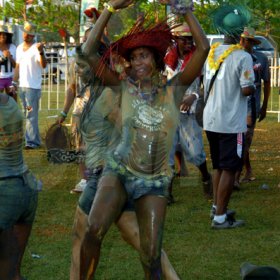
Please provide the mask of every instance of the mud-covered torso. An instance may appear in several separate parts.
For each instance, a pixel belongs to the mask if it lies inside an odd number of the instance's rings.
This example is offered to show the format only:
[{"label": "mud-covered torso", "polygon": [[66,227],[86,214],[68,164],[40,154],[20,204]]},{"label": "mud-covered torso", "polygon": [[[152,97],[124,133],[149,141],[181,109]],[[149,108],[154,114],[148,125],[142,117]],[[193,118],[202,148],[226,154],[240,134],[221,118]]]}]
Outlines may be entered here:
[{"label": "mud-covered torso", "polygon": [[[119,100],[117,94],[108,88],[104,88],[102,93],[94,103],[91,99],[86,108],[85,114],[82,118],[81,125],[81,130],[82,136],[86,146],[86,158],[85,160],[87,168],[93,169],[99,166],[103,166],[107,155],[112,148],[116,146],[119,140],[119,129],[116,125],[116,123],[111,121],[110,118],[116,120],[118,112],[119,107]],[[114,116],[111,118],[112,114]]]},{"label": "mud-covered torso", "polygon": [[27,166],[24,164],[23,155],[23,119],[23,115],[17,104],[10,96],[8,102],[5,104],[0,104],[0,178],[12,176],[17,176],[23,174],[27,170]]},{"label": "mud-covered torso", "polygon": [[172,87],[165,87],[159,88],[153,96],[139,94],[135,85],[127,80],[122,83],[122,101],[121,105],[122,123],[122,134],[121,141],[117,148],[115,153],[131,172],[137,175],[152,177],[160,175],[170,175],[168,160],[173,138],[178,121],[178,111],[174,104]]}]

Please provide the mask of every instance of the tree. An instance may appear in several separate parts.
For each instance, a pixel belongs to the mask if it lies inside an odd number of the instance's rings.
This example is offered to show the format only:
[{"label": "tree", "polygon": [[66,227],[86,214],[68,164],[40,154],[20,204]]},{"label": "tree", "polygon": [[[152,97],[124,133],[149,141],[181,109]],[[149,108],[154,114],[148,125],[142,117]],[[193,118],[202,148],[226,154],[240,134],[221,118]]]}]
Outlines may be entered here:
[{"label": "tree", "polygon": [[[64,1],[40,0],[38,5],[38,0],[29,1],[23,0],[15,0],[12,2],[6,2],[5,6],[2,12],[5,17],[12,18],[14,22],[21,23],[26,20],[31,21],[36,24],[39,30],[46,30],[50,32],[57,32],[66,33],[67,37],[72,36],[78,41],[79,13],[79,0],[72,1],[73,4],[64,4]],[[64,40],[64,36],[61,38]]]},{"label": "tree", "polygon": [[78,1],[72,1],[73,4],[65,4],[64,1],[42,0],[38,4],[38,0],[29,1],[23,0],[15,0],[11,3],[7,2],[3,10],[3,13],[6,17],[13,18],[15,22],[20,23],[24,21],[28,20],[36,24],[39,30],[58,33],[60,37],[64,44],[64,51],[66,55],[66,78],[67,76],[68,68],[67,41],[69,36],[73,36],[77,42],[79,39],[79,8]]},{"label": "tree", "polygon": [[[151,1],[143,0],[139,0],[131,7],[122,10],[113,15],[112,18],[109,22],[108,26],[109,34],[112,40],[115,40],[119,38],[129,30],[135,22],[139,16],[147,16],[147,21],[152,20],[157,20],[165,18],[165,6],[158,3],[160,2],[155,0]],[[101,0],[100,7],[104,6],[103,5],[104,0]]]}]

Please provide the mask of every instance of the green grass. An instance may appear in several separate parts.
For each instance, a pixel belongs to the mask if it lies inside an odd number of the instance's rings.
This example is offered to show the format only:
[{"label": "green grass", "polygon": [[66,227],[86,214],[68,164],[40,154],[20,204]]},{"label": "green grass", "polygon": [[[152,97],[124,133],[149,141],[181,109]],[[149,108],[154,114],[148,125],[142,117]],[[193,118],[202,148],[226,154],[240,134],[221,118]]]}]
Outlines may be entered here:
[{"label": "green grass", "polygon": [[[244,228],[224,231],[214,231],[210,229],[209,211],[211,203],[205,200],[202,194],[202,188],[198,172],[193,166],[189,166],[189,176],[181,179],[176,179],[176,185],[173,192],[177,203],[168,208],[164,236],[164,247],[170,259],[181,279],[200,280],[230,280],[240,279],[239,268],[242,262],[248,261],[258,265],[270,264],[280,267],[279,249],[280,245],[280,202],[280,123],[277,123],[277,114],[269,114],[263,122],[257,124],[254,140],[251,149],[251,159],[256,181],[241,185],[241,192],[234,192],[230,203],[230,207],[237,210],[237,217],[245,219],[247,224]],[[71,247],[71,229],[78,196],[69,194],[70,189],[80,180],[77,165],[53,165],[48,163],[46,159],[46,152],[43,148],[35,151],[25,151],[25,159],[31,169],[44,183],[44,187],[40,195],[36,219],[23,262],[22,274],[30,280],[64,280],[69,279],[69,274]],[[114,279],[119,280],[136,279],[143,279],[143,273],[137,254],[121,238],[114,225],[104,240],[101,259],[98,269],[96,279]],[[48,125],[52,123],[55,119],[47,119],[47,115],[53,115],[57,112],[41,111],[40,116],[40,122],[42,137]],[[264,183],[269,186],[269,190],[263,190],[259,187]],[[205,147],[208,155],[209,147],[205,139]],[[37,254],[41,258],[33,258],[31,254]],[[208,157],[208,165],[211,170],[211,163]]]}]

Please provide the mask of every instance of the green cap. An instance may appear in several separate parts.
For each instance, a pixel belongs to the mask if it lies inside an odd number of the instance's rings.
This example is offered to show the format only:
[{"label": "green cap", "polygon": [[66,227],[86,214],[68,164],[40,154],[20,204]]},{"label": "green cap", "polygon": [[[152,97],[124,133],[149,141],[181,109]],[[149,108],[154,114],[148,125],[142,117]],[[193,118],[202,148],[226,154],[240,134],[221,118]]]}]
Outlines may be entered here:
[{"label": "green cap", "polygon": [[228,5],[224,5],[216,9],[212,14],[213,24],[215,29],[220,33],[227,35],[240,35],[243,31],[245,26],[247,26],[251,18],[251,15],[249,11],[243,6]]}]

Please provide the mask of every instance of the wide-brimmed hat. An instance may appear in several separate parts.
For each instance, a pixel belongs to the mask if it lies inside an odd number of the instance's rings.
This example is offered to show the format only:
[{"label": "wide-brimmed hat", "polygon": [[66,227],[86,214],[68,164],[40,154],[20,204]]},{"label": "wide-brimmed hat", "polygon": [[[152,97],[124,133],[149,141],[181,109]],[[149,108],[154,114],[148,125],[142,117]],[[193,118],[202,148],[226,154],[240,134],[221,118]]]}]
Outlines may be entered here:
[{"label": "wide-brimmed hat", "polygon": [[71,145],[70,136],[67,127],[64,125],[59,125],[61,124],[53,123],[48,129],[46,133],[45,142],[46,147],[48,150],[53,149],[70,149]]},{"label": "wide-brimmed hat", "polygon": [[47,160],[52,163],[56,164],[69,163],[73,162],[78,163],[84,162],[85,156],[85,152],[81,151],[72,150],[73,146],[71,143],[70,135],[66,126],[57,123],[53,123],[48,129],[46,133],[45,143],[47,150]]},{"label": "wide-brimmed hat", "polygon": [[255,32],[254,28],[250,27],[245,27],[243,33],[241,35],[242,38],[244,38],[248,39],[254,43],[256,45],[262,44],[261,43],[261,41],[255,38]]},{"label": "wide-brimmed hat", "polygon": [[227,35],[240,35],[244,29],[245,26],[248,26],[248,24],[251,18],[251,14],[250,13],[244,6],[226,5],[218,8],[212,13],[213,24],[215,29],[220,33]]},{"label": "wide-brimmed hat", "polygon": [[165,21],[146,27],[144,25],[145,20],[136,22],[136,23],[133,27],[128,33],[128,34],[124,36],[120,39],[111,45],[111,49],[116,51],[120,55],[129,61],[130,59],[129,55],[132,50],[136,48],[143,47],[148,47],[154,49],[158,55],[160,59],[163,59],[166,53],[167,49],[170,45],[172,41],[172,36],[170,28]]},{"label": "wide-brimmed hat", "polygon": [[187,23],[184,23],[172,29],[172,32],[173,36],[185,36],[192,37],[192,34],[189,27]]},{"label": "wide-brimmed hat", "polygon": [[28,34],[29,35],[35,36],[36,34],[36,29],[37,29],[36,25],[30,22],[26,21],[25,21],[23,26],[20,27],[20,28],[23,32]]},{"label": "wide-brimmed hat", "polygon": [[264,279],[271,280],[280,280],[280,273],[278,269],[274,267],[270,266],[260,266],[254,265],[250,263],[246,262],[241,265],[240,271],[242,279],[243,280],[254,280],[261,279],[266,280]]}]

